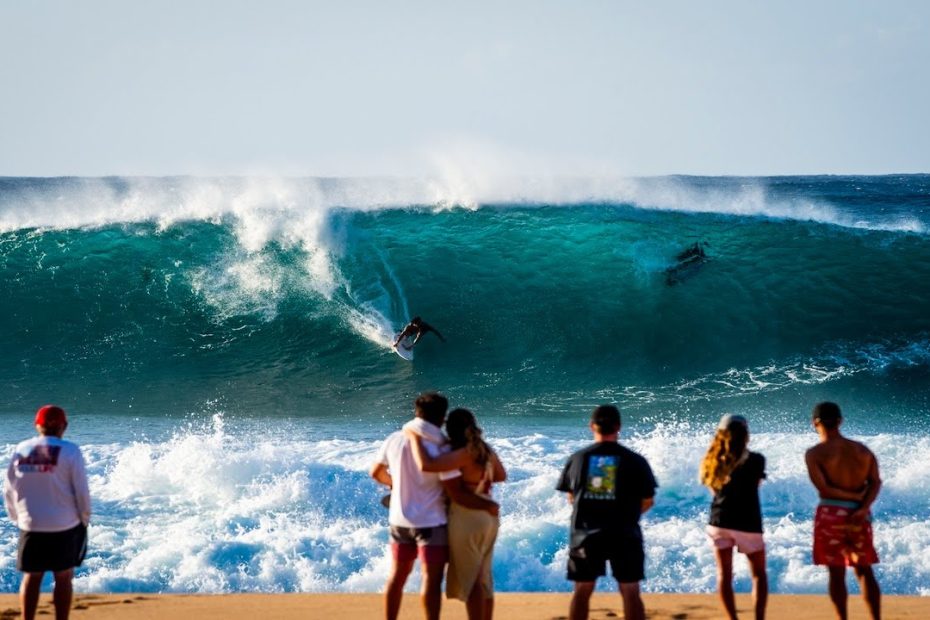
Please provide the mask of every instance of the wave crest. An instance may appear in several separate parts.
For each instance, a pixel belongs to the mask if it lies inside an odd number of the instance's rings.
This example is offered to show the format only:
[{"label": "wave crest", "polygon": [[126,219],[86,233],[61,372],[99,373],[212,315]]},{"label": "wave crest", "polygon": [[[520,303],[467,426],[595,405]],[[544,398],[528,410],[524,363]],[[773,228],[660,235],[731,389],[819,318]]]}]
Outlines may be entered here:
[{"label": "wave crest", "polygon": [[[440,210],[456,207],[477,208],[484,205],[543,205],[618,204],[644,209],[812,221],[845,227],[925,234],[928,229],[923,214],[864,217],[846,212],[831,200],[775,191],[769,178],[648,177],[469,177],[449,172],[434,178],[290,178],[256,177],[210,178],[184,177],[132,177],[36,179],[0,178],[0,233],[31,228],[68,229],[154,221],[162,228],[184,221],[214,221],[230,217],[237,222],[241,244],[253,252],[273,240],[287,244],[311,245],[319,241],[320,225],[330,210],[340,208],[363,211],[420,207]],[[810,183],[799,177],[798,184]]]}]

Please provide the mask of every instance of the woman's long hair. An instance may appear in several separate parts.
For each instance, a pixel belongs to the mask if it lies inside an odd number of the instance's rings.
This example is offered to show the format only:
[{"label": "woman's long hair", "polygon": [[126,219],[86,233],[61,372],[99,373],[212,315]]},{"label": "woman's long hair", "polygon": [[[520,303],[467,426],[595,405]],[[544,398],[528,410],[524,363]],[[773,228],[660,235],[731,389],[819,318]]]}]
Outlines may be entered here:
[{"label": "woman's long hair", "polygon": [[482,437],[482,431],[477,425],[474,415],[468,409],[458,408],[449,413],[446,423],[446,430],[450,440],[450,444],[453,449],[465,448],[478,466],[484,467],[490,459],[491,449]]},{"label": "woman's long hair", "polygon": [[732,421],[726,428],[717,430],[701,464],[700,471],[700,482],[716,493],[728,482],[733,471],[745,460],[746,448],[748,441],[748,429],[742,422]]}]

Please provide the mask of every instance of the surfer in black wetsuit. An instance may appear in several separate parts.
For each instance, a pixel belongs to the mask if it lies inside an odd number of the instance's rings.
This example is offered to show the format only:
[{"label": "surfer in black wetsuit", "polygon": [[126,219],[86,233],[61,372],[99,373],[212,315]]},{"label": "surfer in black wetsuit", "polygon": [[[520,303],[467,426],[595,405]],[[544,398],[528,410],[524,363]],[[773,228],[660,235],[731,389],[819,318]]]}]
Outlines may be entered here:
[{"label": "surfer in black wetsuit", "polygon": [[676,256],[676,260],[681,264],[694,262],[695,261],[702,261],[707,258],[703,248],[703,242],[696,242],[691,246],[690,246],[681,252]]},{"label": "surfer in black wetsuit", "polygon": [[411,350],[417,343],[423,335],[429,332],[433,332],[443,342],[447,341],[440,332],[417,316],[413,318],[410,322],[400,333],[395,340],[393,346],[397,347],[401,341],[408,337],[415,336],[414,341],[408,346],[404,347]]},{"label": "surfer in black wetsuit", "polygon": [[667,285],[672,286],[683,281],[694,274],[708,259],[704,249],[706,242],[695,242],[695,243],[678,253],[675,258],[677,264],[665,270],[666,280]]}]

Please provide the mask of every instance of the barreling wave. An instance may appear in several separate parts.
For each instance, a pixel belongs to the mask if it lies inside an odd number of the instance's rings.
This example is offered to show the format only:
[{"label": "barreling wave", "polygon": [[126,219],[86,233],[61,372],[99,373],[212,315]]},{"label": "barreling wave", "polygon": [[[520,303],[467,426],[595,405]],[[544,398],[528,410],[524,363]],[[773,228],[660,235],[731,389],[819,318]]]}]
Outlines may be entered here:
[{"label": "barreling wave", "polygon": [[[440,181],[312,179],[0,179],[0,311],[7,327],[0,359],[13,402],[54,384],[64,394],[83,393],[95,407],[128,400],[139,408],[181,406],[222,398],[252,413],[264,411],[271,393],[285,407],[364,409],[423,382],[471,394],[496,394],[506,408],[552,393],[602,395],[639,404],[719,399],[847,380],[864,371],[874,374],[927,370],[926,342],[930,327],[930,255],[927,236],[930,176],[868,178],[515,180],[451,186]],[[412,367],[392,357],[389,346],[392,335],[413,314],[420,314],[446,334],[447,346],[425,340]],[[702,241],[708,258],[671,287],[668,275],[683,247]],[[878,364],[867,351],[878,350],[878,356],[913,362]]]}]

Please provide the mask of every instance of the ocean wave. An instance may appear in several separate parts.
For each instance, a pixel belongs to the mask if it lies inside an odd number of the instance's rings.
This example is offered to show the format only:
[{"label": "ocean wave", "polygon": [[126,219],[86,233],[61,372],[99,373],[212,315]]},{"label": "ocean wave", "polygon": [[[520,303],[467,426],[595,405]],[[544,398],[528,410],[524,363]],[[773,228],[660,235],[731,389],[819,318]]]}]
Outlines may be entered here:
[{"label": "ocean wave", "polygon": [[[152,410],[193,406],[205,398],[225,398],[252,413],[261,412],[265,391],[297,405],[293,385],[305,386],[303,407],[330,408],[338,393],[365,394],[364,409],[383,401],[410,378],[429,376],[436,384],[499,394],[500,408],[519,415],[530,409],[555,414],[593,395],[640,407],[707,402],[733,397],[759,397],[796,388],[833,385],[862,374],[885,376],[928,367],[930,261],[922,237],[846,234],[794,222],[746,222],[723,228],[715,217],[641,214],[591,204],[585,208],[428,212],[331,213],[324,232],[297,243],[275,224],[243,243],[235,221],[178,224],[163,230],[150,223],[84,230],[0,234],[0,312],[8,323],[0,360],[10,368],[8,398],[69,379],[88,395],[104,394],[92,406],[110,409],[117,384]],[[399,367],[390,350],[392,336],[416,312],[446,334],[448,343],[425,339],[415,364]],[[665,273],[682,247],[696,238],[706,241],[708,260],[688,281],[669,287]],[[149,387],[168,383],[174,387],[166,396]]]}]

